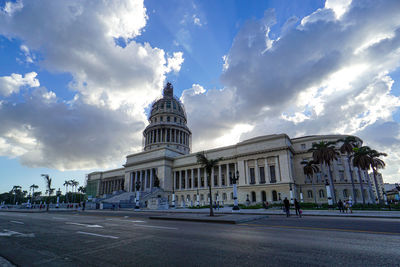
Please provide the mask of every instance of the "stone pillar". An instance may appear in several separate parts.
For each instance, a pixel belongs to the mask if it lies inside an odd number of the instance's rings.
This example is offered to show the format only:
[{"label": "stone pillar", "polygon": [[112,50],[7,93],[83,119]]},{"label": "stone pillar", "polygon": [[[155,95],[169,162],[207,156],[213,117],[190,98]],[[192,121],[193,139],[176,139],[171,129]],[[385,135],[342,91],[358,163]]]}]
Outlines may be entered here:
[{"label": "stone pillar", "polygon": [[279,156],[277,156],[275,157],[276,173],[276,179],[277,181],[281,181],[280,167],[279,162]]},{"label": "stone pillar", "polygon": [[156,143],[160,142],[159,141],[159,136],[158,129],[154,130],[156,131],[156,137],[155,135],[156,139]]},{"label": "stone pillar", "polygon": [[244,161],[245,169],[245,175],[246,173],[245,180],[245,184],[249,184],[250,175],[249,172],[248,161],[246,160]]},{"label": "stone pillar", "polygon": [[[204,187],[207,188],[208,186],[207,173],[206,168],[204,168]],[[211,181],[210,182],[211,184]]]},{"label": "stone pillar", "polygon": [[194,181],[195,177],[194,179],[194,169],[191,169],[191,179],[192,181],[191,188],[194,188],[194,183],[195,185]]},{"label": "stone pillar", "polygon": [[270,181],[270,173],[269,169],[268,162],[267,158],[263,159],[265,160],[265,170],[264,168],[266,183],[268,183],[269,185]]},{"label": "stone pillar", "polygon": [[143,172],[144,171],[140,170],[140,175],[141,189],[140,191],[142,191],[144,187],[143,184],[144,184],[143,181]]},{"label": "stone pillar", "polygon": [[210,178],[211,182],[210,180],[212,186],[214,186],[214,174],[215,176],[214,172],[214,168],[213,166],[211,173],[211,180]]},{"label": "stone pillar", "polygon": [[201,177],[200,168],[197,168],[197,172],[198,176],[197,175],[198,183],[198,188],[202,187],[201,186]]},{"label": "stone pillar", "polygon": [[220,165],[218,165],[218,169],[219,183],[220,188],[223,184],[222,181],[222,166]]},{"label": "stone pillar", "polygon": [[153,172],[154,170],[152,167],[150,170],[150,190],[153,188],[154,182],[153,180],[154,178]]},{"label": "stone pillar", "polygon": [[230,175],[229,171],[230,173],[229,167],[229,163],[227,163],[226,166],[226,185],[230,185],[231,184],[230,181]]},{"label": "stone pillar", "polygon": [[189,189],[189,185],[188,172],[186,168],[185,171],[185,188],[188,189]]},{"label": "stone pillar", "polygon": [[255,159],[255,183],[258,184],[256,183],[260,184],[260,177],[259,172],[258,161],[259,160]]},{"label": "stone pillar", "polygon": [[175,191],[177,189],[176,184],[176,171],[173,171],[173,191]]}]

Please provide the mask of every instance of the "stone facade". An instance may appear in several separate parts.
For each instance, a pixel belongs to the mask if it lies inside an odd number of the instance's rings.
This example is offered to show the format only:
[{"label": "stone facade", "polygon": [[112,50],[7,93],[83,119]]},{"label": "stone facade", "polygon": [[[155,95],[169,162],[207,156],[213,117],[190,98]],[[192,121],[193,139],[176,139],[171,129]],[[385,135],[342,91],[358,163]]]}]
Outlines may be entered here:
[{"label": "stone facade", "polygon": [[[238,203],[258,203],[267,201],[271,203],[279,203],[286,197],[290,200],[290,190],[292,187],[293,197],[306,202],[327,203],[327,195],[325,183],[327,179],[328,170],[326,166],[321,166],[322,171],[314,175],[312,181],[304,175],[302,161],[310,159],[312,154],[308,151],[314,142],[327,141],[334,141],[346,137],[342,135],[319,135],[291,138],[285,134],[274,134],[254,138],[240,142],[234,145],[203,151],[208,159],[222,158],[218,166],[211,172],[213,199],[225,204],[233,204],[232,184],[229,177],[237,171],[239,175],[238,186]],[[186,206],[195,204],[198,194],[200,199],[200,204],[208,204],[207,172],[197,164],[196,153],[189,154],[191,133],[186,125],[187,121],[183,106],[173,95],[172,85],[168,84],[164,90],[164,97],[153,104],[151,113],[149,117],[149,125],[144,131],[144,151],[126,156],[126,163],[123,168],[102,172],[95,172],[88,174],[88,185],[91,185],[93,197],[98,197],[112,192],[109,190],[123,190],[134,193],[136,181],[140,181],[140,191],[144,193],[152,192],[156,179],[170,204],[172,200],[172,193],[176,194],[176,206]],[[337,199],[348,199],[351,195],[353,200],[362,203],[362,195],[368,204],[374,198],[369,189],[370,182],[368,174],[349,167],[347,156],[341,155],[331,166]],[[350,171],[352,172],[356,187],[357,197],[353,196]],[[362,182],[363,191],[359,190]],[[167,101],[171,101],[167,108]],[[360,144],[363,140],[357,139]]]}]

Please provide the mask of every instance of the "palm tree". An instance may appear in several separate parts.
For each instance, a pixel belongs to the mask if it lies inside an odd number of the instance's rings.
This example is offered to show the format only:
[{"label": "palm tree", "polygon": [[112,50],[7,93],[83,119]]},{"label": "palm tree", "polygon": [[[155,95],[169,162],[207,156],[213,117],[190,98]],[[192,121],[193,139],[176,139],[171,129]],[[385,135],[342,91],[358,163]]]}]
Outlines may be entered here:
[{"label": "palm tree", "polygon": [[68,191],[68,186],[71,185],[69,180],[65,180],[64,184],[62,185],[66,187],[66,194],[65,192],[66,199],[67,204],[68,202],[67,196],[69,195],[67,195]]},{"label": "palm tree", "polygon": [[360,183],[361,193],[363,201],[363,205],[365,205],[365,199],[363,185],[362,181],[361,172],[362,171],[359,170],[368,171],[371,165],[371,156],[370,158],[371,149],[367,146],[363,146],[361,147],[357,147],[353,148],[354,153],[350,156],[352,159],[354,168],[355,166],[356,168],[357,166]]},{"label": "palm tree", "polygon": [[334,183],[333,181],[331,168],[330,166],[332,161],[337,159],[338,152],[336,151],[335,146],[336,142],[331,142],[333,141],[328,142],[322,141],[321,142],[313,144],[311,149],[309,149],[309,152],[312,152],[313,161],[322,165],[323,164],[328,166],[328,171],[331,188],[331,194],[333,198],[334,203],[336,203],[336,197]]},{"label": "palm tree", "polygon": [[383,156],[387,156],[387,154],[386,153],[382,153],[375,150],[371,150],[370,152],[370,156],[371,160],[370,164],[373,171],[374,181],[379,203],[381,204],[383,203],[378,186],[376,175],[378,169],[383,169],[385,166],[385,162],[378,157]]},{"label": "palm tree", "polygon": [[73,199],[73,203],[75,203],[75,196],[74,189],[75,187],[75,191],[76,193],[76,189],[79,184],[79,182],[73,179],[74,180],[70,180],[70,184],[72,185]]},{"label": "palm tree", "polygon": [[18,192],[19,191],[20,191],[22,187],[18,185],[14,185],[11,191],[14,195],[14,206],[16,203],[16,196]]},{"label": "palm tree", "polygon": [[357,141],[355,137],[353,136],[347,136],[346,138],[337,140],[336,142],[341,142],[343,143],[339,149],[342,154],[347,154],[347,159],[349,168],[350,178],[352,186],[352,194],[354,199],[354,203],[357,204],[357,199],[355,186],[354,182],[353,173],[351,168],[350,157],[353,153],[353,148],[357,146]]},{"label": "palm tree", "polygon": [[31,201],[33,204],[34,194],[34,190],[38,188],[39,188],[39,186],[34,184],[33,183],[30,187],[30,190],[32,190],[32,196]]},{"label": "palm tree", "polygon": [[85,193],[86,190],[85,187],[81,186],[78,188],[78,192],[83,193],[81,194]]},{"label": "palm tree", "polygon": [[319,170],[319,169],[316,162],[312,160],[310,161],[303,161],[300,163],[305,165],[303,168],[304,174],[308,177],[306,178],[311,179],[312,183],[312,184],[314,199],[315,204],[317,204],[316,195],[316,191],[314,183],[314,174],[320,171]]},{"label": "palm tree", "polygon": [[199,153],[196,155],[197,159],[197,163],[201,165],[205,169],[207,173],[207,181],[209,189],[209,193],[210,197],[209,199],[210,211],[210,216],[214,216],[213,209],[212,200],[211,181],[211,172],[214,167],[217,166],[218,162],[222,160],[222,158],[214,159],[209,159],[204,155],[204,151],[203,153]]},{"label": "palm tree", "polygon": [[50,195],[52,195],[55,189],[53,188],[51,188],[52,179],[50,178],[48,174],[43,174],[40,176],[44,177],[46,184],[46,193],[48,194],[48,198],[46,210],[48,211],[49,209],[50,199]]}]

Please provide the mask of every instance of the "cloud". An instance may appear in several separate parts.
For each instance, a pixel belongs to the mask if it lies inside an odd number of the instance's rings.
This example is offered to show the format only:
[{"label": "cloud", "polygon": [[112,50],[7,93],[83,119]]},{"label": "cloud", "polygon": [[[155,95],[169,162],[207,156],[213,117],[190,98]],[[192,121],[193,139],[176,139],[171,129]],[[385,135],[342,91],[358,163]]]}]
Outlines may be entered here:
[{"label": "cloud", "polygon": [[[220,90],[212,89],[200,94],[193,94],[193,87],[184,92],[183,100],[188,111],[189,122],[193,118],[194,136],[192,141],[201,144],[197,149],[204,149],[214,144],[215,140],[223,136],[231,139],[231,143],[237,142],[239,137],[226,135],[239,125],[249,125],[248,129],[240,135],[240,140],[260,135],[285,132],[292,137],[313,134],[330,134],[334,133],[357,134],[363,137],[366,145],[381,147],[393,151],[389,146],[396,147],[397,138],[388,139],[385,146],[373,139],[371,134],[363,134],[370,129],[377,129],[386,123],[395,123],[392,117],[400,105],[400,98],[392,93],[393,79],[390,74],[400,66],[400,3],[396,1],[353,2],[343,1],[343,3],[328,1],[325,7],[300,20],[301,24],[294,28],[295,20],[289,21],[281,35],[273,39],[269,36],[270,28],[275,23],[274,10],[267,10],[262,19],[247,21],[235,37],[230,51],[224,58],[224,66],[221,78],[224,88]],[[385,180],[392,181],[398,177],[398,168],[389,167],[384,172]],[[386,159],[389,163],[398,165],[400,158],[395,152]]]},{"label": "cloud", "polygon": [[21,87],[36,87],[40,86],[39,80],[37,78],[36,80],[37,73],[35,72],[29,72],[31,73],[27,73],[23,76],[20,74],[13,73],[11,76],[6,76],[0,77],[0,95],[5,96],[9,96],[14,93],[18,93],[20,91]]},{"label": "cloud", "polygon": [[[27,91],[16,104],[12,99],[5,98],[0,102],[0,155],[19,158],[23,164],[34,167],[43,166],[62,170],[120,166],[124,156],[141,148],[141,133],[147,121],[145,109],[161,92],[166,76],[169,72],[178,73],[184,60],[182,52],[175,52],[170,58],[163,49],[153,47],[148,43],[139,43],[134,39],[144,31],[148,17],[142,0],[90,1],[61,1],[42,0],[38,1],[19,1],[15,3],[7,2],[0,14],[0,34],[12,40],[16,39],[22,43],[20,49],[25,56],[36,54],[35,66],[52,73],[69,73],[72,77],[68,87],[74,94],[74,99],[57,99],[58,88],[47,89],[43,87]],[[24,76],[17,74],[1,78],[0,94],[7,96],[20,90],[21,86],[40,86],[35,73],[31,73]],[[121,40],[127,45],[121,48],[116,40]],[[45,17],[42,10],[45,6],[46,12]]]}]

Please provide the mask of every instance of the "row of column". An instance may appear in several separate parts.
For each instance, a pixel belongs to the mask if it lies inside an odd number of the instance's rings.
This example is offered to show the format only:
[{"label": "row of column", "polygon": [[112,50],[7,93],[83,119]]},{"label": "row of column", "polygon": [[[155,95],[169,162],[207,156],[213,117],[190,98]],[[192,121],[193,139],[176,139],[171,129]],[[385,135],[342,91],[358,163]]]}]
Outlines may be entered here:
[{"label": "row of column", "polygon": [[[194,168],[190,169],[176,171],[173,172],[174,176],[173,179],[174,185],[173,185],[175,189],[190,189],[207,187],[207,172],[205,168]],[[237,169],[237,165],[233,163],[228,163],[226,164],[218,165],[218,175],[216,175],[213,167],[211,175],[211,180],[212,186],[226,186],[231,184],[229,174],[229,172],[236,173]],[[225,172],[222,171],[224,166]]]},{"label": "row of column", "polygon": [[116,180],[102,181],[101,184],[101,194],[111,194],[115,191],[123,190],[124,188],[124,179],[114,179]]},{"label": "row of column", "polygon": [[145,141],[146,145],[149,144],[167,142],[179,143],[180,144],[189,145],[189,134],[184,131],[178,130],[180,129],[166,128],[161,128],[159,129],[155,129],[147,132]]},{"label": "row of column", "polygon": [[[263,164],[259,167],[258,160],[260,159],[245,160],[244,162],[246,174],[245,180],[245,184],[255,184],[276,183],[277,181],[281,181],[281,176],[279,166],[279,157],[277,156],[275,157],[274,158],[274,165],[269,165],[268,162],[267,158],[263,158]],[[250,168],[248,163],[252,161],[254,161],[254,178],[252,173],[250,173]],[[260,167],[264,167],[264,169],[263,174],[260,170]]]},{"label": "row of column", "polygon": [[149,169],[146,169],[142,170],[134,171],[130,173],[130,181],[129,185],[130,185],[129,191],[134,192],[132,191],[136,191],[136,182],[140,180],[140,187],[139,191],[143,191],[150,190],[154,187],[154,178],[156,177],[157,173],[157,169],[153,168]]}]

